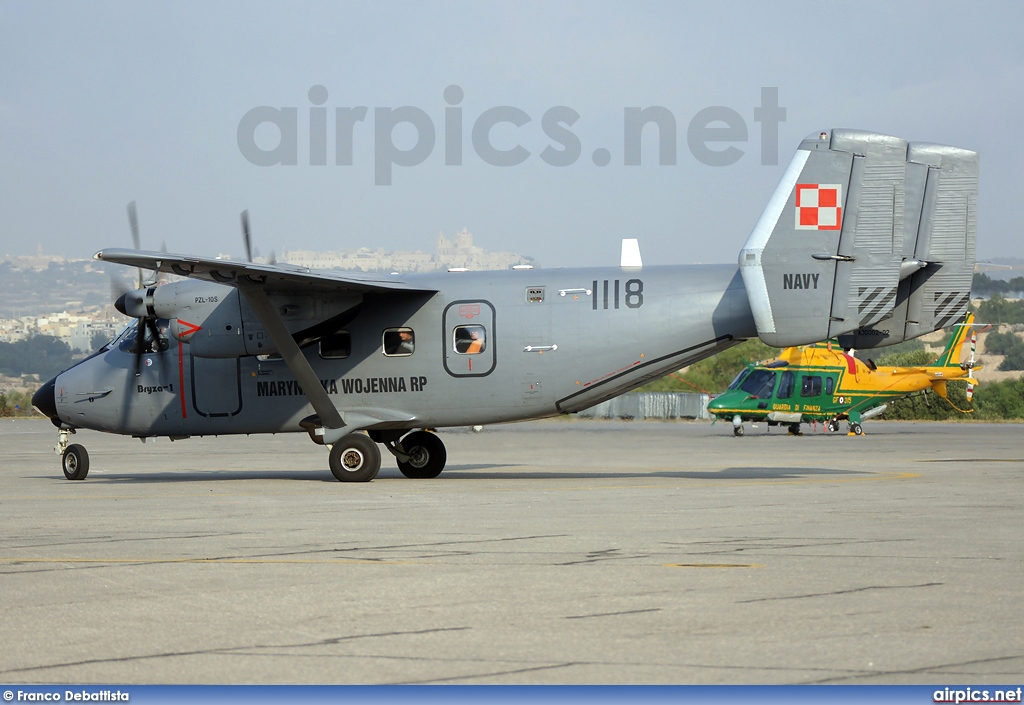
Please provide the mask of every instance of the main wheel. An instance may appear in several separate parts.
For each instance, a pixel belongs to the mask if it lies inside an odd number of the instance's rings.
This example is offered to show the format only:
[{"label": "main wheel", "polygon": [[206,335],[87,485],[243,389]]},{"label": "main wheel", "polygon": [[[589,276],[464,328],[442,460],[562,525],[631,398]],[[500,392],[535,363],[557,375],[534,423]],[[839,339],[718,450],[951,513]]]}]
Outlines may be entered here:
[{"label": "main wheel", "polygon": [[850,432],[858,436],[863,434],[863,429],[859,423],[851,422],[849,426]]},{"label": "main wheel", "polygon": [[739,437],[744,435],[744,429],[743,425],[737,425],[733,427],[734,435]]},{"label": "main wheel", "polygon": [[436,478],[442,471],[446,462],[446,450],[444,444],[435,434],[423,431],[417,431],[407,435],[401,442],[402,448],[409,457],[408,462],[398,461],[398,466],[403,475],[409,478],[417,479]]},{"label": "main wheel", "polygon": [[71,444],[65,450],[62,456],[62,468],[65,475],[68,480],[82,480],[86,478],[89,468],[89,457],[87,451],[82,445],[76,444]]},{"label": "main wheel", "polygon": [[802,435],[800,428],[800,424],[796,423],[797,424],[790,424],[788,427],[788,433],[791,435],[798,436]]},{"label": "main wheel", "polygon": [[374,479],[380,468],[380,452],[376,443],[363,433],[353,433],[345,436],[335,443],[330,451],[329,462],[332,473],[340,482],[368,482]]},{"label": "main wheel", "polygon": [[836,433],[840,427],[838,419],[833,418],[828,420],[827,424],[827,428],[830,433]]}]

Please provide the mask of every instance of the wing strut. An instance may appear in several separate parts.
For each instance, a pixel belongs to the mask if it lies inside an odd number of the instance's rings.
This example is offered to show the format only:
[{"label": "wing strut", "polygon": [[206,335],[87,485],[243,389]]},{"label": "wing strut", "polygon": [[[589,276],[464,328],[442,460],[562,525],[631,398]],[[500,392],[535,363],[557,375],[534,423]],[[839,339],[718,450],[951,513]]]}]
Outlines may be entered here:
[{"label": "wing strut", "polygon": [[260,286],[241,277],[236,282],[236,286],[248,302],[268,333],[287,366],[301,386],[305,395],[309,400],[324,426],[330,429],[340,429],[346,425],[337,409],[324,389],[311,366],[294,340],[266,294]]}]

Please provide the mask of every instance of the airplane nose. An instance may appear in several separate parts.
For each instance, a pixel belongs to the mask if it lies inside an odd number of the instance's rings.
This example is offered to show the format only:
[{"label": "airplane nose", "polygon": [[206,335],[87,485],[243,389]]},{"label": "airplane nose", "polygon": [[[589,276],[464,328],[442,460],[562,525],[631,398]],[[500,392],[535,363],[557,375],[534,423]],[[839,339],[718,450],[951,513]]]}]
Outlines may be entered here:
[{"label": "airplane nose", "polygon": [[55,389],[56,376],[40,387],[34,394],[31,401],[34,407],[48,417],[57,425],[60,423],[56,408]]}]

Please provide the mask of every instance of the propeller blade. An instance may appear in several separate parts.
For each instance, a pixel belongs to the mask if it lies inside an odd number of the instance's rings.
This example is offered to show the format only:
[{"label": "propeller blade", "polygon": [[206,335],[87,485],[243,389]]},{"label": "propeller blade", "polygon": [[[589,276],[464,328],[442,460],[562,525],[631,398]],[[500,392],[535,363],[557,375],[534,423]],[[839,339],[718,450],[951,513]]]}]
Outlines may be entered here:
[{"label": "propeller blade", "polygon": [[140,317],[137,324],[135,346],[134,371],[136,377],[140,376],[140,368],[141,360],[144,350],[146,323],[146,319]]},{"label": "propeller blade", "polygon": [[140,241],[136,207],[135,200],[128,203],[127,208],[131,232],[134,249],[139,250],[140,248]]},{"label": "propeller blade", "polygon": [[251,238],[248,211],[244,209],[241,213],[241,220],[245,250],[248,262],[253,262],[252,257]]},{"label": "propeller blade", "polygon": [[125,295],[132,290],[132,286],[122,278],[112,275],[111,274],[109,283],[110,285],[111,298],[116,301],[121,297]]},{"label": "propeller blade", "polygon": [[155,319],[151,318],[147,320],[147,326],[152,336],[154,350],[158,355],[158,360],[163,361],[164,355],[170,344],[166,341],[166,334],[162,334]]}]

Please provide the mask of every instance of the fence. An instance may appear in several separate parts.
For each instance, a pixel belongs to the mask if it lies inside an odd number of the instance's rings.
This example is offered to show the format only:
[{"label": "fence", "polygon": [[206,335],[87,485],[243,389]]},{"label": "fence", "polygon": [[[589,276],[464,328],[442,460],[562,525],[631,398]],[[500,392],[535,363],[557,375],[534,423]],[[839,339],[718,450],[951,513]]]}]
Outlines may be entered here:
[{"label": "fence", "polygon": [[685,418],[707,420],[712,419],[707,410],[710,395],[694,393],[630,393],[612,399],[577,413],[578,416],[588,418],[619,418],[643,420],[648,418],[661,419],[674,419]]}]

